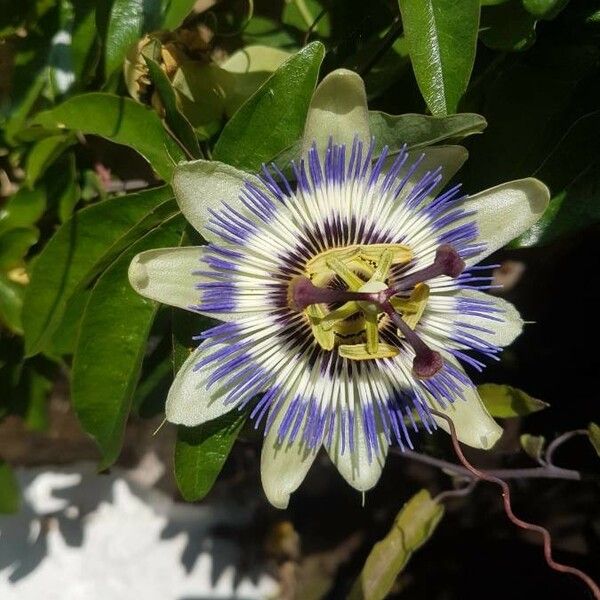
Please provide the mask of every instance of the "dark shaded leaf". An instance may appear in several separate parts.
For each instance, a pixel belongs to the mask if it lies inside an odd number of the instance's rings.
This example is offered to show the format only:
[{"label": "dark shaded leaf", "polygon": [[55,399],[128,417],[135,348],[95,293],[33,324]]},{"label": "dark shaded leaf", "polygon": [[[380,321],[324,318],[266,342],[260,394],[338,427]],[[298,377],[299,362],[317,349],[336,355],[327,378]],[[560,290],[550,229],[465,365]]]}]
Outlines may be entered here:
[{"label": "dark shaded leaf", "polygon": [[5,462],[0,459],[0,513],[15,513],[19,510],[21,502],[20,492],[17,481],[11,469]]},{"label": "dark shaded leaf", "polygon": [[536,36],[535,28],[536,24],[536,19],[531,13],[524,9],[521,0],[513,0],[494,6],[488,6],[481,12],[481,27],[480,40],[488,47],[494,50],[509,51],[522,51],[528,48],[535,42]]},{"label": "dark shaded leaf", "polygon": [[146,63],[148,67],[151,79],[155,86],[165,109],[165,118],[168,125],[180,142],[187,150],[193,158],[199,158],[202,156],[196,135],[191,125],[187,119],[178,109],[176,95],[170,81],[157,62],[150,58],[145,57]]},{"label": "dark shaded leaf", "polygon": [[72,378],[72,399],[74,408],[84,430],[94,438],[102,453],[100,469],[105,469],[115,461],[120,451],[126,422],[140,371],[150,329],[159,305],[139,295],[131,288],[127,276],[129,265],[133,257],[139,252],[150,249],[178,245],[185,222],[182,216],[178,215],[151,231],[125,251],[103,274],[95,284],[83,315],[73,361]]},{"label": "dark shaded leaf", "polygon": [[246,419],[247,414],[233,410],[214,420],[192,428],[178,427],[174,458],[175,475],[178,487],[183,497],[188,501],[196,501],[205,497],[211,489],[223,467],[225,461]]}]

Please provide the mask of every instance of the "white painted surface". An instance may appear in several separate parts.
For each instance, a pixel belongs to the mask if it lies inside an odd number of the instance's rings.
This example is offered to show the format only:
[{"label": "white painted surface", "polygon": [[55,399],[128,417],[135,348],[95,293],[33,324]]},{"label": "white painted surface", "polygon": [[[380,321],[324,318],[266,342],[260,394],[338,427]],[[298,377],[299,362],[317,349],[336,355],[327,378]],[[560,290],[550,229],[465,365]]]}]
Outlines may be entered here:
[{"label": "white painted surface", "polygon": [[0,517],[0,599],[5,600],[128,600],[139,597],[148,600],[268,599],[277,596],[277,584],[262,568],[253,574],[238,573],[239,548],[233,541],[211,535],[209,531],[217,525],[233,526],[247,524],[252,517],[251,510],[239,505],[196,505],[177,503],[150,486],[160,477],[161,465],[151,457],[133,473],[113,468],[110,475],[96,476],[93,465],[86,464],[64,469],[32,469],[17,471],[24,491],[24,507],[18,515]]}]

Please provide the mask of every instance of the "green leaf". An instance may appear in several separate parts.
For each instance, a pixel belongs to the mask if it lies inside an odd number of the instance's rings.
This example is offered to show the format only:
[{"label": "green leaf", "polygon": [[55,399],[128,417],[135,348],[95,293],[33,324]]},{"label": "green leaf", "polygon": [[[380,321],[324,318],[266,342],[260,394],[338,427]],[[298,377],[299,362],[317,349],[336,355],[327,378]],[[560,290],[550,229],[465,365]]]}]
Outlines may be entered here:
[{"label": "green leaf", "polygon": [[15,513],[19,510],[21,501],[20,492],[17,481],[11,469],[4,461],[0,460],[0,513]]},{"label": "green leaf", "polygon": [[568,4],[569,0],[522,0],[524,8],[535,17],[541,19],[550,20],[556,17]]},{"label": "green leaf", "polygon": [[256,45],[247,46],[233,54],[219,66],[224,71],[221,83],[223,87],[225,112],[227,116],[232,116],[248,98],[252,96],[260,87],[292,54],[283,50],[266,46]]},{"label": "green leaf", "polygon": [[[219,418],[193,428],[178,427],[174,456],[174,470],[178,487],[183,497],[188,501],[200,500],[208,494],[219,474],[247,417],[246,413],[240,413],[235,409]],[[192,338],[210,325],[213,321],[203,316],[179,310],[173,310],[173,370],[175,374],[197,344]],[[199,240],[199,235],[188,228],[181,245],[196,244]]]},{"label": "green leaf", "polygon": [[489,383],[478,386],[478,391],[485,406],[493,417],[502,418],[507,418],[527,415],[547,408],[549,404],[533,397],[521,390],[507,385],[503,385]]},{"label": "green leaf", "polygon": [[432,536],[444,513],[444,507],[431,498],[428,490],[421,490],[409,500],[398,514],[390,531],[384,538],[374,545],[366,560],[360,575],[350,593],[349,600],[382,600],[387,597],[398,576],[406,565],[413,553],[417,550]]},{"label": "green leaf", "polygon": [[215,159],[246,170],[257,170],[263,162],[267,162],[277,154],[301,137],[310,101],[316,85],[320,65],[324,55],[324,46],[318,42],[313,42],[286,61],[241,107],[233,116],[223,130],[215,146],[213,154]]},{"label": "green leaf", "polygon": [[31,149],[27,158],[25,169],[25,182],[29,187],[33,187],[38,179],[43,175],[46,170],[68,147],[75,143],[75,136],[68,134],[60,134],[47,137],[36,143]]},{"label": "green leaf", "polygon": [[188,501],[196,501],[205,497],[212,487],[223,467],[225,461],[246,419],[247,414],[233,410],[214,420],[192,428],[178,427],[174,458],[175,475],[178,487],[183,497]]},{"label": "green leaf", "polygon": [[581,118],[571,127],[558,144],[545,159],[541,167],[537,170],[536,175],[548,185],[553,194],[549,207],[540,220],[528,231],[512,244],[513,247],[526,247],[546,244],[600,222],[600,180],[598,176],[598,157],[596,152],[598,136],[600,136],[600,111],[596,111]]},{"label": "green leaf", "polygon": [[91,289],[85,289],[72,294],[67,303],[61,320],[44,350],[45,354],[59,360],[66,355],[71,355],[75,352],[76,343],[83,314],[91,293]]},{"label": "green leaf", "polygon": [[170,182],[174,165],[186,157],[179,145],[167,132],[155,112],[130,99],[103,93],[91,93],[73,97],[54,108],[37,115],[33,122],[48,128],[61,127],[101,136],[134,149],[142,155],[165,181]]},{"label": "green leaf", "polygon": [[0,211],[0,234],[12,228],[30,227],[35,224],[40,219],[44,212],[46,207],[46,192],[44,188],[37,188],[32,190],[22,187],[12,196]]},{"label": "green leaf", "polygon": [[536,436],[528,434],[522,434],[519,439],[522,448],[531,458],[539,463],[546,441],[544,436]]},{"label": "green leaf", "polygon": [[458,3],[454,0],[399,0],[399,4],[406,38],[413,67],[419,88],[432,114],[436,116],[442,116],[456,112],[460,100],[467,87],[474,63],[479,22],[479,0],[462,0]]},{"label": "green leaf", "polygon": [[37,242],[39,234],[36,228],[13,228],[0,234],[0,271],[7,271],[18,266],[22,265],[24,256],[28,252],[29,248]]},{"label": "green leaf", "polygon": [[25,330],[26,354],[31,356],[42,350],[48,342],[62,318],[66,304],[72,294],[88,285],[120,252],[144,233],[178,211],[170,188],[165,186],[136,194],[113,198],[79,211],[57,231],[36,259],[31,275],[31,281],[27,289],[23,310],[23,319]]},{"label": "green leaf", "polygon": [[528,48],[535,42],[536,36],[535,30],[536,20],[534,16],[524,9],[520,0],[513,0],[496,6],[488,6],[481,12],[481,27],[480,40],[488,47],[494,50],[507,51],[522,51]]},{"label": "green leaf", "polygon": [[487,125],[485,118],[480,115],[472,113],[461,113],[444,117],[435,117],[417,114],[391,115],[377,111],[369,111],[369,124],[371,132],[376,141],[376,153],[380,153],[383,146],[387,145],[391,153],[398,152],[405,143],[409,149],[417,149],[444,141],[460,139],[483,131]]},{"label": "green leaf", "polygon": [[130,47],[147,32],[158,28],[161,18],[161,0],[114,0],[110,11],[105,46],[105,75],[107,79],[116,71],[122,67],[124,59]]},{"label": "green leaf", "polygon": [[591,422],[588,427],[588,436],[590,441],[599,457],[600,457],[600,426],[593,422]]},{"label": "green leaf", "polygon": [[117,458],[121,448],[125,426],[141,367],[147,340],[157,310],[158,304],[139,295],[131,288],[127,276],[129,265],[133,257],[139,252],[155,248],[174,246],[178,244],[186,221],[179,214],[150,232],[124,252],[103,274],[95,284],[83,315],[73,361],[71,390],[74,409],[85,431],[93,436],[102,453],[101,471],[111,465]]},{"label": "green leaf", "polygon": [[193,158],[199,158],[202,156],[196,135],[191,125],[187,119],[179,110],[175,92],[167,76],[156,61],[148,57],[145,57],[151,79],[155,86],[165,109],[165,118],[167,123],[171,130]]},{"label": "green leaf", "polygon": [[21,314],[25,289],[23,285],[11,280],[4,274],[0,272],[0,322],[13,332],[22,335],[23,331],[21,318]]},{"label": "green leaf", "polygon": [[176,29],[184,20],[192,10],[197,0],[167,0],[167,6],[162,21],[162,28],[169,31]]}]

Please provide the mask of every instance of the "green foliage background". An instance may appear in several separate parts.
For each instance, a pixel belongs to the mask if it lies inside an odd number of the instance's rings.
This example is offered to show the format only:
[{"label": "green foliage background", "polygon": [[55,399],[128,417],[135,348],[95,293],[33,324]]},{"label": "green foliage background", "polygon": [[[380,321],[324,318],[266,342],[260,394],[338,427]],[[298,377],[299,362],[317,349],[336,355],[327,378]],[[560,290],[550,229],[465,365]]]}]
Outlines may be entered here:
[{"label": "green foliage background", "polygon": [[[1,6],[0,28],[0,418],[21,414],[30,429],[45,429],[46,399],[57,378],[69,374],[73,406],[83,429],[95,439],[102,454],[101,470],[118,460],[128,417],[156,417],[168,383],[207,320],[171,313],[130,290],[125,273],[131,257],[143,249],[188,244],[193,237],[178,212],[169,184],[174,164],[190,158],[214,158],[251,171],[272,160],[285,168],[296,154],[310,97],[319,78],[336,67],[351,68],[364,77],[371,106],[371,124],[380,144],[397,151],[400,141],[414,148],[463,140],[472,156],[459,177],[471,192],[514,178],[535,175],[549,185],[553,200],[543,220],[512,245],[516,248],[558,245],[600,222],[600,10],[592,3],[563,0],[342,0],[243,1],[197,2],[190,0],[26,0]],[[197,501],[209,492],[245,420],[236,414],[197,429],[180,431],[174,454],[176,478],[184,498]],[[488,389],[499,417],[528,413],[542,408],[521,391]],[[18,491],[8,465],[0,461],[0,510],[17,510]],[[536,407],[515,413],[514,405]]]}]

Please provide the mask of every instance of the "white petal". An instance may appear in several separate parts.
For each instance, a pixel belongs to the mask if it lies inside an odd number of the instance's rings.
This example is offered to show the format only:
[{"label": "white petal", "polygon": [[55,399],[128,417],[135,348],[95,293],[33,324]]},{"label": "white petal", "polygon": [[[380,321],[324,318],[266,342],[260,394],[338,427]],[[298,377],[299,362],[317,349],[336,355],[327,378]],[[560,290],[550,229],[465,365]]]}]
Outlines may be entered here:
[{"label": "white petal", "polygon": [[[475,448],[488,449],[492,448],[502,434],[502,428],[496,423],[487,410],[474,386],[461,386],[464,399],[456,398],[453,403],[447,403],[444,409],[431,399],[430,404],[433,409],[450,417],[454,424],[459,441]],[[435,416],[436,423],[445,431],[449,433],[450,429],[445,420]],[[459,370],[464,372],[461,366],[454,358],[444,355],[444,359],[450,361]]]},{"label": "white petal", "polygon": [[379,450],[371,453],[371,460],[369,460],[369,453],[363,420],[360,410],[355,410],[354,417],[354,447],[352,452],[348,446],[348,435],[345,436],[345,447],[343,448],[340,427],[336,425],[331,446],[327,450],[331,459],[344,479],[358,491],[367,491],[375,486],[381,475],[388,451],[388,443],[383,432],[379,432]]},{"label": "white petal", "polygon": [[270,503],[283,510],[288,506],[290,495],[301,485],[317,454],[320,446],[310,449],[306,446],[300,433],[292,443],[285,439],[282,443],[278,438],[278,432],[280,424],[293,398],[291,395],[280,409],[264,439],[261,456],[261,476],[263,488]]},{"label": "white petal", "polygon": [[218,383],[207,389],[206,384],[209,377],[221,363],[217,361],[204,366],[197,371],[193,369],[200,359],[223,348],[224,345],[204,341],[198,348],[191,353],[178,372],[169,391],[165,407],[167,420],[172,423],[190,426],[195,426],[219,417],[232,409],[232,405],[224,405],[222,401],[227,390],[224,386]]},{"label": "white petal", "polygon": [[[407,166],[413,165],[415,161],[420,160],[419,166],[406,183],[402,193],[401,198],[407,197],[416,184],[420,182],[425,174],[429,171],[433,171],[439,167],[443,167],[441,173],[442,178],[440,183],[430,198],[430,200],[440,193],[444,187],[468,159],[468,152],[464,147],[457,145],[442,145],[440,146],[432,146],[421,149],[408,152]],[[393,155],[387,162],[390,164],[395,158]]]},{"label": "white petal", "polygon": [[547,187],[540,181],[534,178],[528,178],[505,183],[479,193],[468,198],[462,205],[466,210],[477,212],[474,217],[479,228],[479,235],[475,243],[486,243],[486,249],[480,253],[466,261],[468,265],[475,264],[520,235],[537,222],[547,207],[550,197],[550,193]]},{"label": "white petal", "polygon": [[245,182],[251,182],[261,189],[265,189],[258,177],[246,173],[226,164],[214,161],[197,160],[178,164],[175,168],[172,184],[178,204],[185,217],[205,239],[216,243],[223,244],[222,239],[207,229],[211,217],[210,211],[219,211],[224,208],[223,202],[252,220],[256,219],[238,198]]},{"label": "white petal", "polygon": [[354,72],[344,69],[337,69],[325,77],[316,89],[309,107],[302,143],[302,157],[306,155],[311,146],[315,141],[320,155],[323,156],[331,135],[334,143],[351,146],[356,135],[368,148],[371,138],[369,124],[366,94],[363,79]]},{"label": "white petal", "polygon": [[195,287],[200,283],[211,279],[194,273],[200,270],[209,271],[209,267],[200,261],[207,248],[198,247],[182,247],[151,250],[140,253],[131,262],[128,273],[130,284],[141,295],[168,305],[181,308],[213,318],[225,321],[237,320],[241,316],[231,313],[212,312],[206,313],[196,308],[202,301],[202,292]]},{"label": "white petal", "polygon": [[200,280],[198,276],[191,274],[201,268],[200,260],[202,251],[201,247],[177,247],[145,251],[135,256],[129,267],[128,274],[130,284],[140,295],[162,303],[190,310],[190,306],[197,305],[200,299],[200,293],[195,287]]},{"label": "white petal", "polygon": [[494,316],[503,320],[501,321],[491,320],[481,316],[461,314],[455,320],[473,325],[478,328],[483,328],[492,332],[490,333],[478,330],[472,332],[474,335],[496,346],[503,347],[510,345],[523,330],[523,321],[517,309],[509,302],[501,298],[497,297],[475,290],[463,290],[456,293],[455,297],[459,298],[464,297],[492,304],[499,312],[494,312]]}]

